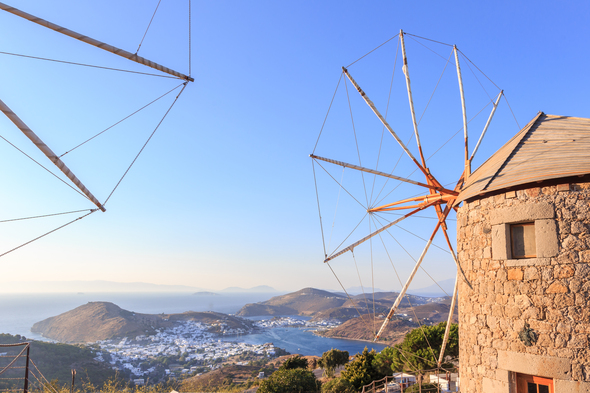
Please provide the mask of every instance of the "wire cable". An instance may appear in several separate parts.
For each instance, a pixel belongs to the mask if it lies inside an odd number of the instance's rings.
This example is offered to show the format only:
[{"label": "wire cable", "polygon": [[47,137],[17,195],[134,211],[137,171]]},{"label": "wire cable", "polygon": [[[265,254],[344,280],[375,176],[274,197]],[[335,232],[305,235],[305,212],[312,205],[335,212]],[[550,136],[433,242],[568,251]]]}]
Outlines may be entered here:
[{"label": "wire cable", "polygon": [[[357,155],[359,162],[359,166],[362,166],[362,164],[359,147],[354,120],[350,99],[348,91],[348,87],[347,86],[348,84],[345,80],[345,86],[348,103],[349,110],[350,114],[352,129],[354,137],[356,148]],[[361,176],[365,195],[366,202],[366,206],[368,206],[369,202],[366,185],[364,177],[364,172],[361,172]]]},{"label": "wire cable", "polygon": [[386,44],[392,40],[397,37],[399,37],[399,33],[384,42],[356,60],[351,63],[347,66],[344,68],[348,68],[354,64],[370,54]]},{"label": "wire cable", "polygon": [[466,56],[462,51],[458,49],[458,50],[465,58],[469,62],[483,75],[499,90],[502,90],[499,86],[494,83],[480,68]]},{"label": "wire cable", "polygon": [[27,245],[48,235],[71,224],[84,218],[97,211],[99,209],[92,209],[90,212],[71,221],[42,235],[35,238],[25,243],[1,254],[0,253],[0,257],[2,257]]},{"label": "wire cable", "polygon": [[188,67],[189,71],[188,74],[189,78],[191,76],[192,58],[192,19],[191,0],[188,0]]},{"label": "wire cable", "polygon": [[429,41],[443,45],[450,46],[452,47],[453,45],[439,41],[438,41],[420,36],[413,34],[405,32],[404,33],[404,34],[421,39]]},{"label": "wire cable", "polygon": [[61,178],[46,167],[26,153],[11,142],[3,136],[1,134],[0,137],[2,139],[18,151],[38,165],[50,174],[70,188],[87,199],[90,199],[80,191],[70,184]]},{"label": "wire cable", "polygon": [[362,313],[359,310],[355,302],[348,293],[341,281],[333,269],[330,264],[330,262],[326,263],[332,272],[339,284],[349,300],[350,300],[358,314],[361,319],[365,325],[366,326]]},{"label": "wire cable", "polygon": [[103,204],[104,207],[120,184],[127,174],[136,161],[147,145],[164,120],[175,104],[182,93],[186,87],[188,82],[184,82],[183,87],[158,124],[154,130],[146,141],[129,166],[115,186]]},{"label": "wire cable", "polygon": [[122,119],[117,122],[109,127],[93,136],[62,154],[57,158],[60,158],[71,152],[81,146],[92,140],[105,132],[121,123],[151,105],[172,92],[177,89],[185,83],[182,83],[165,93],[149,103]]},{"label": "wire cable", "polygon": [[[385,119],[387,120],[390,107],[391,98],[393,87],[393,83],[395,75],[396,66],[398,57],[400,44],[400,40],[398,40],[398,45],[397,45],[395,58],[393,68],[390,84],[388,98],[385,115]],[[382,131],[381,138],[378,152],[377,156],[376,169],[378,169],[381,156],[383,141],[385,134],[385,125],[382,125]],[[373,201],[373,197],[377,175],[375,175],[373,179],[373,184],[371,189],[371,193],[370,200]]]},{"label": "wire cable", "polygon": [[351,192],[350,192],[344,187],[332,176],[330,172],[329,172],[323,167],[321,163],[320,163],[316,160],[314,158],[314,161],[316,161],[317,165],[321,167],[341,188],[354,200],[364,209],[366,210],[367,209],[366,206],[365,206],[353,196]]},{"label": "wire cable", "polygon": [[318,144],[328,117],[337,92],[341,81],[344,74],[344,72],[341,72],[340,75],[338,82],[329,106],[328,110],[326,114],[319,133],[316,143],[312,152],[314,155]]},{"label": "wire cable", "polygon": [[318,213],[319,217],[321,234],[324,253],[324,258],[327,258],[326,244],[325,242],[323,226],[323,222],[321,213],[321,209],[320,205],[318,188],[317,183],[317,179],[315,169],[315,160],[312,159],[312,169],[314,177],[314,182],[316,194],[316,199],[318,207]]},{"label": "wire cable", "polygon": [[441,74],[430,97],[419,119],[417,123],[419,125],[436,91],[444,74],[452,56],[453,52],[452,50],[451,53],[446,61],[445,65]]},{"label": "wire cable", "polygon": [[107,70],[112,71],[123,72],[156,77],[175,79],[179,79],[178,77],[174,76],[149,73],[129,70],[115,68],[74,62],[67,61],[33,56],[26,55],[0,51],[0,54],[8,55],[39,60],[55,62],[65,64],[87,67]]},{"label": "wire cable", "polygon": [[33,219],[50,217],[62,215],[70,214],[88,211],[90,211],[93,209],[81,209],[83,210],[70,211],[66,212],[49,214],[36,216],[27,217],[11,219],[0,220],[0,223],[19,221]]},{"label": "wire cable", "polygon": [[161,0],[159,0],[157,5],[144,34],[137,49],[135,53],[137,55],[146,36],[149,29],[156,14],[161,2]]},{"label": "wire cable", "polygon": [[512,109],[505,94],[503,92],[502,94],[507,104],[517,125],[519,130],[521,129],[521,128]]},{"label": "wire cable", "polygon": [[[330,235],[328,242],[327,248],[330,249],[331,245],[332,238],[334,231],[335,225],[338,209],[342,187],[340,187],[338,193],[335,209],[334,214],[334,216],[331,228]],[[342,171],[341,184],[343,184],[343,183],[345,168],[343,167]]]}]

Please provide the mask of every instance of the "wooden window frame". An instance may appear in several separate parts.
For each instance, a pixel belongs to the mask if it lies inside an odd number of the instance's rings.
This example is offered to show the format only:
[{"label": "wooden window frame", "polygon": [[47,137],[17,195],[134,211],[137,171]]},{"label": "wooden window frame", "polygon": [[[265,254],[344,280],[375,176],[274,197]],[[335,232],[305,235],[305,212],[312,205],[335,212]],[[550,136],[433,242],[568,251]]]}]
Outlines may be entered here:
[{"label": "wooden window frame", "polygon": [[530,375],[518,373],[516,373],[517,393],[528,393],[528,383],[532,383],[536,385],[542,384],[549,387],[549,393],[554,393],[554,388],[553,379],[549,378]]},{"label": "wooden window frame", "polygon": [[[535,221],[530,221],[532,222],[514,223],[509,224],[510,228],[510,247],[511,255],[512,259],[524,259],[535,258],[537,257],[536,244],[536,234],[534,229],[535,227]],[[533,226],[533,236],[535,236],[535,253],[530,255],[516,255],[515,250],[515,244],[513,228],[518,227],[523,227],[525,226]]]}]

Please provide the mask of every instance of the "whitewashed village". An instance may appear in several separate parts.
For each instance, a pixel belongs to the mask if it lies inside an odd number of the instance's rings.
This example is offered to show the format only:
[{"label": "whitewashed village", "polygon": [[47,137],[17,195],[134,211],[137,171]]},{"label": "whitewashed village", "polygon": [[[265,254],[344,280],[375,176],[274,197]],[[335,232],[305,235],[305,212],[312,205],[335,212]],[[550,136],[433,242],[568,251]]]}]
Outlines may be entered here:
[{"label": "whitewashed village", "polygon": [[[285,350],[275,347],[272,342],[257,345],[240,342],[240,336],[266,329],[286,327],[301,328],[308,330],[328,329],[339,325],[339,321],[331,320],[312,322],[293,317],[275,317],[256,321],[253,329],[232,328],[222,323],[213,325],[192,321],[179,321],[174,327],[161,329],[154,335],[142,335],[131,338],[98,341],[88,344],[97,349],[95,359],[102,362],[108,362],[112,368],[129,375],[136,385],[143,385],[148,379],[155,380],[192,375],[199,375],[203,372],[219,368],[221,364],[233,359],[232,364],[247,365],[251,359],[268,358],[286,354]],[[176,367],[163,369],[155,366],[147,366],[147,361],[165,357],[181,358],[183,364],[192,364],[189,368]],[[212,333],[213,328],[216,332]]]}]

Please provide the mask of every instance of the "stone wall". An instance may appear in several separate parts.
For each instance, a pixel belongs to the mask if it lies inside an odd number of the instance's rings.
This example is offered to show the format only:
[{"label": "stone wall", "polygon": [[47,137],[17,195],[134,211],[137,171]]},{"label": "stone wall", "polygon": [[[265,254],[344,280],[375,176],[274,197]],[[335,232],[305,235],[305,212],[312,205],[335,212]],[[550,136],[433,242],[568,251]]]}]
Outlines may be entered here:
[{"label": "stone wall", "polygon": [[[590,391],[590,350],[589,346],[590,320],[590,182],[531,188],[524,190],[512,191],[464,203],[457,213],[457,250],[459,260],[473,289],[461,280],[459,289],[460,363],[461,392],[514,392],[514,380],[516,372],[554,378],[555,392],[575,392]],[[534,221],[538,257],[527,259],[511,259],[509,224]],[[527,322],[538,339],[533,345],[526,346],[519,336]]]}]

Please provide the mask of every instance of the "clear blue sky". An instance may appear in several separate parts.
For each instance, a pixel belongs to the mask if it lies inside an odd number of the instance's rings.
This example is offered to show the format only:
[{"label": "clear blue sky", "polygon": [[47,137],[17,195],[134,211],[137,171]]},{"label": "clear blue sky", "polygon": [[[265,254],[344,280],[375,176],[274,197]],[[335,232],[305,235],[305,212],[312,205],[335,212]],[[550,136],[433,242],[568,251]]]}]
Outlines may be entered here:
[{"label": "clear blue sky", "polygon": [[[295,290],[304,287],[336,288],[340,287],[324,263],[311,164],[308,154],[312,152],[341,69],[401,30],[456,45],[504,91],[521,127],[540,110],[552,114],[589,117],[590,65],[588,50],[590,3],[583,1],[491,2],[295,1],[192,1],[192,75],[196,81],[190,84],[124,181],[107,204],[107,212],[95,214],[0,259],[0,281],[43,280],[90,280],[139,281],[220,289],[231,286],[251,287],[266,284],[281,290]],[[176,80],[113,72],[0,55],[0,97],[59,155],[176,86]],[[134,53],[158,1],[10,1],[12,6]],[[63,158],[101,202],[105,199],[169,105],[172,97],[168,96],[144,112]],[[94,207],[1,141],[2,220]],[[0,51],[148,72],[152,71],[1,11],[0,16]],[[139,55],[188,74],[187,1],[163,0]],[[78,216],[74,215],[0,225],[2,253]],[[504,128],[488,136],[489,148],[481,153],[484,158],[518,131],[505,105]],[[48,164],[4,117],[0,115],[0,134]],[[452,264],[444,255],[429,262],[429,271],[441,280],[455,277]],[[359,68],[369,87],[388,81]],[[390,279],[384,276],[375,281],[380,288],[390,287]],[[426,277],[418,277],[417,287],[433,284]],[[420,246],[411,252],[417,257]]]}]

